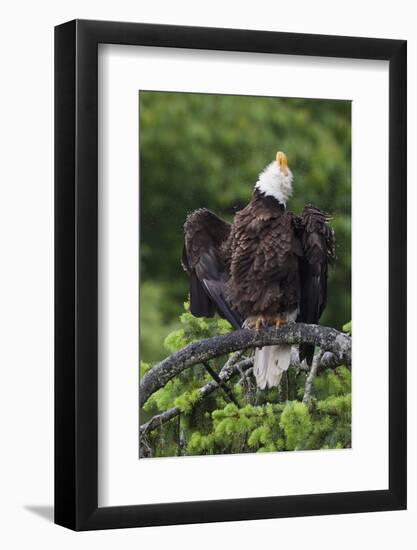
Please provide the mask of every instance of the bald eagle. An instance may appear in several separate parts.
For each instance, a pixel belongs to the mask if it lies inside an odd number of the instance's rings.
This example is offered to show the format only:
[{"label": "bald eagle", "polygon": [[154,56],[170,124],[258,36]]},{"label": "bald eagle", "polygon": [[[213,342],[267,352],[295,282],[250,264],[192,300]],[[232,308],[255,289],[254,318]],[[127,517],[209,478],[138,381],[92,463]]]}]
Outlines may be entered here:
[{"label": "bald eagle", "polygon": [[[284,153],[278,152],[275,159],[260,173],[250,201],[246,207],[236,213],[231,225],[207,209],[201,208],[189,214],[184,225],[184,244],[181,262],[190,279],[190,312],[197,317],[212,317],[216,312],[229,321],[235,329],[245,327],[259,329],[268,326],[279,327],[293,321],[317,324],[326,305],[327,291],[328,267],[335,259],[335,239],[328,214],[310,205],[305,206],[301,216],[297,216],[286,209],[286,203],[292,193],[293,176]],[[255,350],[254,373],[258,387],[262,389],[278,385],[283,372],[289,368],[291,346],[286,345],[274,345]],[[300,361],[305,360],[311,366],[315,347],[308,344],[300,344]]]}]

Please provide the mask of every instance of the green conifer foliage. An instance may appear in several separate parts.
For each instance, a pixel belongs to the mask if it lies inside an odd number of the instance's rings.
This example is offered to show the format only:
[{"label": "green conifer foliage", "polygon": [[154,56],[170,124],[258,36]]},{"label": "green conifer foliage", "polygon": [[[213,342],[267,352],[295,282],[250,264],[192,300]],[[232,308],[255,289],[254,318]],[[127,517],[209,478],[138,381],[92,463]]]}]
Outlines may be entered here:
[{"label": "green conifer foliage", "polygon": [[[280,387],[262,391],[257,389],[251,376],[243,376],[228,383],[238,404],[231,403],[225,394],[219,389],[203,399],[198,389],[212,379],[203,366],[196,366],[184,371],[151,396],[141,411],[140,419],[142,424],[151,417],[173,407],[178,407],[181,412],[179,416],[146,435],[152,450],[152,456],[201,455],[260,452],[347,448],[351,447],[351,371],[345,367],[321,370],[314,381],[314,388],[308,405],[302,403],[306,374],[291,368],[283,377]],[[185,303],[185,310],[180,318],[181,328],[170,333],[165,339],[164,345],[168,353],[172,353],[197,340],[229,332],[231,328],[227,322],[217,317],[212,319],[198,319],[192,316]],[[210,365],[218,374],[229,357],[225,356],[212,360]],[[152,366],[142,362],[140,368],[142,377]],[[250,356],[252,352],[248,350],[243,357]]]}]

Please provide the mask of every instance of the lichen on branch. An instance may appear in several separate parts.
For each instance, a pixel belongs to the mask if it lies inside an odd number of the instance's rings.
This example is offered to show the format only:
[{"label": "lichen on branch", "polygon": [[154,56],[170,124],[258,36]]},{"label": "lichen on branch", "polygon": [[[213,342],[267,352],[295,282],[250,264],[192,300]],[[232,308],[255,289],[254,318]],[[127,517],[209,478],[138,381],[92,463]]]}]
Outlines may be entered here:
[{"label": "lichen on branch", "polygon": [[191,343],[179,351],[174,353],[154,366],[151,370],[147,372],[141,381],[139,399],[141,408],[153,393],[166,385],[166,383],[186,369],[198,364],[206,362],[216,357],[227,355],[234,352],[251,348],[280,344],[295,345],[306,343],[318,346],[327,358],[329,365],[342,365],[351,366],[351,337],[329,327],[299,323],[294,323],[281,328],[277,331],[273,329],[257,331],[246,329],[237,330],[225,335],[216,336]]}]

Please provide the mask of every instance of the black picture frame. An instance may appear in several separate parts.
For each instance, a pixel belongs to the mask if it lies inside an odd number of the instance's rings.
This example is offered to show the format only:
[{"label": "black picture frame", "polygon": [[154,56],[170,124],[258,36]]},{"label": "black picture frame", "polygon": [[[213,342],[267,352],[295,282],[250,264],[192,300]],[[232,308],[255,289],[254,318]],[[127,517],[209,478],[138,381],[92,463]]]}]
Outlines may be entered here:
[{"label": "black picture frame", "polygon": [[[55,523],[76,530],[84,530],[300,516],[406,509],[406,41],[212,28],[205,28],[97,21],[75,20],[55,27],[55,431]],[[389,61],[389,489],[329,494],[315,494],[113,507],[98,507],[98,352],[97,348],[98,322],[98,151],[98,45],[103,43],[199,49],[247,52],[380,60]]]}]

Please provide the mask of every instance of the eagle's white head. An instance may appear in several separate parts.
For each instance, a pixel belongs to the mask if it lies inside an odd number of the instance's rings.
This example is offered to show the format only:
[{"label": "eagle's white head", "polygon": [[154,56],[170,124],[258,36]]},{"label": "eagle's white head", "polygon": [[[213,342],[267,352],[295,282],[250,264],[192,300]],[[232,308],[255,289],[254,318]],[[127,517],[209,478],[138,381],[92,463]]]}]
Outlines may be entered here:
[{"label": "eagle's white head", "polygon": [[277,152],[275,161],[271,162],[260,174],[257,182],[255,186],[260,192],[267,196],[272,196],[285,206],[287,201],[292,193],[292,186],[293,176],[291,171],[288,167],[287,158],[283,152]]}]

